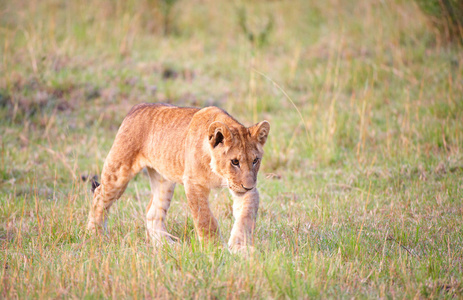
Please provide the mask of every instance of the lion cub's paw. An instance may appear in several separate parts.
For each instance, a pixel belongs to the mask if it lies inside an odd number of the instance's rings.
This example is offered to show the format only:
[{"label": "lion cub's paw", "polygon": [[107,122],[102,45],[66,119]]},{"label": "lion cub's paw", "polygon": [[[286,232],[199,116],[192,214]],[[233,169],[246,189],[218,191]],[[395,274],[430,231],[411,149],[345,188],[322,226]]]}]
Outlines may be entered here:
[{"label": "lion cub's paw", "polygon": [[152,243],[153,247],[158,248],[162,248],[164,246],[171,246],[177,244],[171,238],[167,237],[167,238],[152,240]]},{"label": "lion cub's paw", "polygon": [[235,254],[243,256],[249,256],[255,253],[256,251],[255,247],[251,246],[242,245],[238,244],[233,245],[229,246],[229,251],[233,254]]},{"label": "lion cub's paw", "polygon": [[161,248],[165,246],[172,246],[177,244],[171,237],[166,235],[168,233],[163,234],[159,234],[159,233],[155,235],[150,235],[148,234],[149,239],[151,240],[151,244],[152,244],[154,248]]},{"label": "lion cub's paw", "polygon": [[92,235],[102,235],[106,232],[105,231],[103,227],[104,226],[100,226],[93,222],[89,222],[87,226],[87,232]]}]

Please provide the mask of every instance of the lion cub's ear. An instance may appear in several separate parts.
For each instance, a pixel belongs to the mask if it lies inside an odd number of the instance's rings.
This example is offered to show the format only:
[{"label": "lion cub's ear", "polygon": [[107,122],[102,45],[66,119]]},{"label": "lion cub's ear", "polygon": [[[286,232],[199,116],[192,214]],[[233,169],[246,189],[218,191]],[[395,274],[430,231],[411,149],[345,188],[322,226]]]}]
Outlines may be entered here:
[{"label": "lion cub's ear", "polygon": [[263,121],[249,128],[251,135],[251,136],[255,137],[260,144],[264,145],[267,139],[270,129],[270,125],[268,121]]},{"label": "lion cub's ear", "polygon": [[214,148],[220,144],[224,144],[230,142],[232,138],[232,135],[230,129],[223,123],[219,121],[217,121],[210,124],[208,132],[209,141],[212,147],[213,148]]}]

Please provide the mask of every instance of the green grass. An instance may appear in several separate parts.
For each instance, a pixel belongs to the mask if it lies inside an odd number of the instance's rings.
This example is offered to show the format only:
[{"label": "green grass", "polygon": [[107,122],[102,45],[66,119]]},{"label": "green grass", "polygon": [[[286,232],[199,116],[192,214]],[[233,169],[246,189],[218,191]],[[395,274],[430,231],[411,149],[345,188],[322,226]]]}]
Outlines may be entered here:
[{"label": "green grass", "polygon": [[[0,9],[0,298],[11,298],[361,298],[463,298],[463,154],[463,52],[460,45],[442,45],[437,32],[433,31],[413,1],[254,1],[247,3],[224,1],[178,1],[171,10],[171,34],[164,36],[162,14],[156,1],[2,1]],[[79,176],[99,174],[120,122],[131,107],[139,102],[169,102],[183,106],[219,105],[248,126],[265,118],[272,124],[259,181],[261,202],[254,244],[257,251],[248,258],[232,255],[225,249],[198,243],[182,186],[177,188],[168,218],[168,231],[181,239],[175,247],[154,250],[145,236],[144,211],[150,195],[147,176],[140,172],[113,208],[109,223],[110,233],[106,238],[87,236],[85,228],[91,195],[90,186]],[[231,211],[232,200],[226,190],[211,193],[211,203],[226,241],[233,222]],[[241,30],[237,11],[246,9],[248,30],[259,33],[270,19],[274,22],[265,44],[253,45]],[[167,70],[175,76],[164,79]]]}]

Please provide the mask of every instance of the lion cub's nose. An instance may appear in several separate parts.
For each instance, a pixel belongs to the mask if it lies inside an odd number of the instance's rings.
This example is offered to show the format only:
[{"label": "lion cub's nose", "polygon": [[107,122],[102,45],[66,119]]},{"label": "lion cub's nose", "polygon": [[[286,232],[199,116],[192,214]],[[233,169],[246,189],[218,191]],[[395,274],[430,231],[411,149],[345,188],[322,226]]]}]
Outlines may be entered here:
[{"label": "lion cub's nose", "polygon": [[242,187],[246,190],[249,191],[253,189],[254,187],[249,188],[244,186],[242,183]]}]

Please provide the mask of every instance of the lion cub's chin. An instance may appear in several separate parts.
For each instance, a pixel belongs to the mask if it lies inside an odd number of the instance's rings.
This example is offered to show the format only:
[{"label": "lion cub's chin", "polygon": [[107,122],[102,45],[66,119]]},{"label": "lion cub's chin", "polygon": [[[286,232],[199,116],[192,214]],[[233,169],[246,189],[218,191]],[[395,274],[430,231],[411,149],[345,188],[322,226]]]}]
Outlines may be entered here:
[{"label": "lion cub's chin", "polygon": [[233,196],[239,197],[243,197],[245,195],[247,195],[245,194],[251,191],[237,191],[229,187],[229,189]]}]

